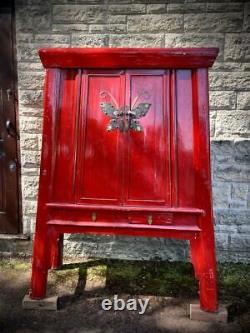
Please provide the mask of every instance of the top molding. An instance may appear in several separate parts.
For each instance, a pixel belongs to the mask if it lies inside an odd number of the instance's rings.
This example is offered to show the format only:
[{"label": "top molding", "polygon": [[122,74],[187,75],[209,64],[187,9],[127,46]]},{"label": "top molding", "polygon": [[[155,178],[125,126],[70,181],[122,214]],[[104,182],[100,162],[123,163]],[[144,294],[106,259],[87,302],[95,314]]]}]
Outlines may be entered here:
[{"label": "top molding", "polygon": [[96,68],[103,69],[149,68],[153,69],[168,68],[204,68],[212,66],[218,54],[219,50],[218,48],[44,48],[39,50],[39,55],[41,59],[42,63],[45,68],[81,68],[92,69]]}]

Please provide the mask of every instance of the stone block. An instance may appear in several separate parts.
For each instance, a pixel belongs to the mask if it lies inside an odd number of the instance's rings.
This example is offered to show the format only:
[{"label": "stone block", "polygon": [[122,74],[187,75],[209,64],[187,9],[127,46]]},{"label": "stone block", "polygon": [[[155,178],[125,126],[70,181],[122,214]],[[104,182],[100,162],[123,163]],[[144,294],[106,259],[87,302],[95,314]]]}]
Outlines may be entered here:
[{"label": "stone block", "polygon": [[89,26],[88,24],[76,23],[67,23],[69,24],[61,23],[52,23],[52,31],[55,32],[64,33],[81,32],[88,32],[89,30]]},{"label": "stone block", "polygon": [[[17,48],[17,61],[21,62],[22,61],[30,61],[37,62],[39,61],[38,48],[33,45],[35,44],[27,43],[22,43],[24,42],[20,43],[19,44]],[[27,70],[30,71],[29,67]]]},{"label": "stone block", "polygon": [[160,47],[164,46],[164,35],[162,34],[121,34],[119,35],[110,35],[110,39],[109,46],[112,47]]},{"label": "stone block", "polygon": [[250,58],[250,38],[249,34],[245,33],[235,33],[233,34],[226,34],[225,37],[225,53],[224,51],[225,56],[225,60],[228,61],[232,60],[235,61],[248,61]]},{"label": "stone block", "polygon": [[37,176],[23,176],[22,179],[22,190],[24,199],[31,200],[36,200],[37,198],[38,186],[38,182],[39,180]]},{"label": "stone block", "polygon": [[105,33],[109,32],[114,33],[122,33],[126,32],[127,28],[126,24],[109,24],[103,25],[105,24],[100,24],[96,25],[92,24],[91,26],[90,24],[89,31],[92,33]]},{"label": "stone block", "polygon": [[188,32],[184,34],[182,33],[175,34],[173,33],[169,33],[165,35],[165,46],[168,47],[218,47],[220,50],[219,54],[217,59],[223,59],[224,39],[224,35],[220,33],[207,33],[206,35],[198,33],[188,33]]},{"label": "stone block", "polygon": [[231,141],[213,141],[211,147],[212,156],[213,178],[213,182],[221,181],[238,182],[245,183],[250,180],[250,172],[249,168],[250,158],[250,149],[249,140],[240,140],[235,142]]},{"label": "stone block", "polygon": [[28,150],[28,151],[32,150],[38,151],[40,147],[39,139],[38,135],[34,134],[28,134],[22,133],[21,140],[20,139],[20,144],[21,150]]},{"label": "stone block", "polygon": [[34,34],[32,33],[25,33],[19,32],[16,36],[16,42],[18,47],[23,43],[33,43],[34,41]]},{"label": "stone block", "polygon": [[107,19],[109,24],[125,24],[127,21],[127,16],[125,15],[109,15]]},{"label": "stone block", "polygon": [[247,1],[244,5],[244,14],[243,27],[243,31],[249,32],[250,30],[250,3],[248,2]]},{"label": "stone block", "polygon": [[[215,227],[216,235],[217,237],[221,235],[226,234],[230,237],[234,234],[243,234],[243,236],[249,234],[250,236],[250,224],[242,224],[238,225],[230,224],[232,225],[224,224],[216,224]],[[231,208],[230,209],[231,211]]]},{"label": "stone block", "polygon": [[[227,62],[221,61],[224,59],[219,59],[218,61],[216,60],[212,68],[210,68],[209,72],[229,72],[244,71],[244,66],[245,64],[235,62],[229,61],[231,62]],[[224,47],[223,48],[224,50]]]},{"label": "stone block", "polygon": [[31,168],[35,168],[39,167],[40,163],[40,152],[34,151],[29,151],[28,153],[26,152],[21,152],[21,163],[22,167]]},{"label": "stone block", "polygon": [[242,249],[247,250],[247,249],[250,250],[250,239],[249,234],[244,235],[242,234],[236,234],[236,233],[230,235],[229,243],[229,247],[231,250],[232,251],[241,251]]},{"label": "stone block", "polygon": [[250,160],[250,141],[248,137],[246,140],[240,139],[239,140],[235,140],[234,145],[235,149],[234,154],[235,152],[235,159],[236,163],[240,163],[243,165],[249,166]]},{"label": "stone block", "polygon": [[211,90],[224,90],[222,91],[231,90],[229,91],[235,90],[248,91],[250,86],[250,72],[246,72],[232,71],[230,72],[210,72],[210,86]]},{"label": "stone block", "polygon": [[213,168],[214,167],[219,163],[224,163],[231,162],[233,158],[235,147],[235,143],[229,140],[218,141],[214,140],[211,144],[212,164]]},{"label": "stone block", "polygon": [[70,35],[68,34],[38,34],[40,33],[36,34],[35,35],[34,39],[36,43],[43,44],[52,44],[50,45],[57,44],[69,44],[70,42]]},{"label": "stone block", "polygon": [[52,1],[50,0],[16,0],[15,2],[15,6],[19,7],[20,6],[25,6],[29,5],[33,6],[34,5],[39,5],[48,4]]},{"label": "stone block", "polygon": [[38,73],[30,71],[31,72],[19,72],[19,89],[26,90],[42,90],[43,86],[44,77],[44,73]]},{"label": "stone block", "polygon": [[152,14],[150,15],[144,15],[138,16],[134,15],[128,16],[128,32],[137,32],[141,33],[146,32],[183,32],[183,18],[181,15],[173,14]]},{"label": "stone block", "polygon": [[232,180],[233,181],[239,181],[243,182],[246,181],[250,181],[250,174],[249,170],[246,166],[242,165],[238,165],[234,163],[230,164],[226,164],[220,163],[222,164],[216,165],[215,175],[215,179],[223,180],[228,181]]},{"label": "stone block", "polygon": [[39,166],[33,167],[35,166],[22,166],[22,176],[38,176],[40,172]]},{"label": "stone block", "polygon": [[217,113],[215,132],[215,138],[218,139],[231,137],[249,137],[250,131],[250,118],[248,112],[246,112],[237,110],[235,111],[221,111]]},{"label": "stone block", "polygon": [[210,127],[210,138],[213,138],[214,137],[215,129],[215,125],[217,113],[213,111],[210,111],[210,125],[209,123]]},{"label": "stone block", "polygon": [[22,33],[27,32],[35,32],[48,31],[50,30],[51,18],[51,12],[50,3],[45,3],[44,1],[44,4],[40,6],[37,5],[27,6],[28,5],[21,7],[16,6],[16,29],[17,31],[21,31]]},{"label": "stone block", "polygon": [[164,4],[148,4],[147,7],[147,13],[155,14],[159,13],[161,14],[166,12],[166,5]]},{"label": "stone block", "polygon": [[[42,120],[43,108],[41,107],[30,105],[24,105],[20,104],[19,106],[19,110],[20,122],[24,121],[20,118],[24,117],[27,117],[40,118],[42,122]],[[36,132],[39,133],[40,130]]]},{"label": "stone block", "polygon": [[30,61],[29,62],[25,61],[27,60],[18,62],[17,66],[18,68],[19,73],[25,72],[26,71],[30,72],[31,71],[38,72],[36,73],[41,72],[41,75],[43,75],[43,71],[44,71],[42,63],[39,61],[40,62],[35,62],[38,61],[37,58],[34,61],[30,59]]},{"label": "stone block", "polygon": [[213,185],[213,194],[214,206],[220,208],[224,208],[229,207],[229,203],[231,194],[231,185],[230,183],[220,182],[215,182]]},{"label": "stone block", "polygon": [[36,214],[37,210],[37,202],[33,200],[25,200],[23,206],[23,211],[24,215],[29,215]]},{"label": "stone block", "polygon": [[190,3],[171,3],[167,5],[167,9],[168,13],[176,13],[180,14],[185,13],[201,13],[206,11],[206,4],[204,3],[194,3],[188,2]]},{"label": "stone block", "polygon": [[[57,43],[53,42],[52,38],[50,42],[49,39],[43,41],[40,38],[40,42],[30,43],[25,43],[19,44],[19,45],[17,49],[17,60],[20,61],[26,61],[39,62],[39,66],[41,63],[38,52],[40,48],[47,47],[68,47],[69,45],[69,40],[70,36],[68,36],[68,43],[63,43],[64,38],[61,42],[59,40]],[[28,65],[26,70],[27,72],[31,72],[31,67],[30,69]],[[40,74],[42,78],[43,76],[43,72]],[[38,68],[42,68],[42,66]]]},{"label": "stone block", "polygon": [[238,92],[237,93],[237,108],[239,109],[246,110],[250,110],[250,91],[240,91]]},{"label": "stone block", "polygon": [[237,3],[237,2],[228,3],[228,1],[226,4],[221,2],[219,3],[220,2],[216,3],[215,1],[213,2],[207,2],[206,7],[206,11],[209,12],[215,13],[216,12],[221,12],[230,13],[239,12],[243,11],[243,3],[241,2]]},{"label": "stone block", "polygon": [[56,311],[58,308],[58,296],[47,297],[39,300],[32,299],[29,295],[26,294],[23,299],[22,304],[22,308],[26,310],[28,309],[31,310],[51,310]]},{"label": "stone block", "polygon": [[190,319],[193,320],[203,321],[210,322],[222,322],[226,323],[228,320],[228,312],[226,308],[224,307],[219,307],[218,311],[214,313],[205,311],[201,309],[199,304],[190,304]]},{"label": "stone block", "polygon": [[206,32],[210,31],[217,32],[240,32],[242,24],[242,13],[236,13],[212,13],[190,14],[184,14],[184,32]]},{"label": "stone block", "polygon": [[232,186],[232,199],[234,200],[241,201],[245,203],[247,202],[247,200],[249,192],[249,184],[245,183],[233,183]]},{"label": "stone block", "polygon": [[158,238],[132,237],[106,236],[78,235],[70,235],[64,242],[64,254],[71,256],[78,255],[84,257],[100,257],[121,259],[128,260],[187,260],[188,254],[188,245],[186,241]]},{"label": "stone block", "polygon": [[210,109],[214,109],[218,110],[222,109],[223,110],[231,110],[236,108],[236,92],[234,91],[211,91],[209,95],[209,99]]},{"label": "stone block", "polygon": [[79,23],[81,22],[85,24],[96,23],[105,23],[106,19],[105,7],[104,6],[96,5],[88,5],[84,4],[80,5],[74,4],[70,4],[72,5],[54,5],[53,8],[53,22],[56,23]]},{"label": "stone block", "polygon": [[108,46],[108,35],[98,34],[80,34],[72,33],[72,37],[71,38],[72,42],[72,46],[76,45],[77,46],[88,47],[92,47],[96,46],[99,47],[104,46]]},{"label": "stone block", "polygon": [[24,134],[31,133],[41,133],[42,127],[42,118],[36,117],[21,117],[19,122],[20,134],[22,137],[22,132],[26,133]]},{"label": "stone block", "polygon": [[42,108],[43,104],[43,91],[41,90],[19,90],[19,102],[21,105],[25,105],[30,106]]},{"label": "stone block", "polygon": [[109,10],[109,14],[127,14],[125,15],[134,14],[142,14],[146,12],[146,5],[142,4],[113,4],[115,5],[110,4],[108,10]]},{"label": "stone block", "polygon": [[215,230],[215,239],[216,247],[217,251],[226,250],[228,249],[229,242],[228,241],[228,233],[224,232],[222,233],[217,230]]}]

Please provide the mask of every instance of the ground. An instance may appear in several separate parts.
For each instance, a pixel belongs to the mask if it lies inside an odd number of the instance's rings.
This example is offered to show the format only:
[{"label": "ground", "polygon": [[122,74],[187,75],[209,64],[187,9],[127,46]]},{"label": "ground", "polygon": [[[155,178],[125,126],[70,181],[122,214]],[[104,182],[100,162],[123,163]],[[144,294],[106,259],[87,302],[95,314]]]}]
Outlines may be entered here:
[{"label": "ground", "polygon": [[[58,312],[41,310],[23,310],[21,304],[23,298],[29,287],[31,265],[29,259],[5,259],[0,259],[0,333],[70,332],[99,333],[129,333],[133,332],[168,333],[221,333],[250,333],[250,265],[236,264],[220,264],[218,270],[220,303],[228,307],[229,313],[229,324],[190,321],[189,316],[189,303],[198,303],[197,292],[197,283],[193,277],[193,270],[191,264],[187,263],[125,261],[115,260],[84,260],[79,263],[66,262],[60,270],[54,270],[49,273],[48,295],[60,295]],[[134,311],[104,311],[101,307],[101,301],[105,298],[113,299],[115,294],[126,300],[131,297],[150,298],[149,305],[145,313],[141,315]]]}]

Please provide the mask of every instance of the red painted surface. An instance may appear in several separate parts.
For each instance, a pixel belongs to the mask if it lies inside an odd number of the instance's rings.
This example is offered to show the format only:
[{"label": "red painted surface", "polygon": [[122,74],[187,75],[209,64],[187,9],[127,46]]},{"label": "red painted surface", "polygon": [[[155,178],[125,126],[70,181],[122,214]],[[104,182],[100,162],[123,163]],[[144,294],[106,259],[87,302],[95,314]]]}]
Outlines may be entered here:
[{"label": "red painted surface", "polygon": [[166,48],[85,48],[46,48],[40,50],[39,54],[45,68],[84,68],[93,69],[100,68],[104,69],[139,68],[143,69],[146,68],[156,69],[169,68],[194,68],[211,67],[218,53],[218,48],[176,48],[172,49]]},{"label": "red painted surface", "polygon": [[[213,312],[217,310],[216,269],[211,194],[209,135],[208,88],[207,67],[211,66],[218,52],[217,49],[44,49],[39,52],[46,70],[43,139],[37,219],[34,247],[31,289],[31,298],[40,298],[45,297],[48,268],[59,266],[61,258],[61,241],[63,233],[78,233],[128,235],[154,237],[168,237],[189,240],[192,260],[196,277],[199,281],[201,309]],[[141,133],[131,130],[121,132],[116,129],[110,132],[105,129],[110,119],[101,111],[100,102],[110,102],[118,108],[126,105],[130,106],[145,102],[150,103],[150,108],[146,116],[139,119],[142,129]]]}]

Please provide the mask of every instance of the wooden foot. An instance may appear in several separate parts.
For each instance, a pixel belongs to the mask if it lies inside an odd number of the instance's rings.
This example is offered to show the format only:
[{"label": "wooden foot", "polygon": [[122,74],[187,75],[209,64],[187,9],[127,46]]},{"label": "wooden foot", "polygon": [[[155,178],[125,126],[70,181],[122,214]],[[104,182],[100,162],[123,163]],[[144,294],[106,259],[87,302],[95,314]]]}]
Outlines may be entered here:
[{"label": "wooden foot", "polygon": [[22,304],[23,309],[35,309],[48,310],[52,310],[56,311],[58,308],[58,296],[54,296],[45,298],[39,300],[30,298],[30,296],[26,294],[23,299]]},{"label": "wooden foot", "polygon": [[227,323],[228,319],[228,313],[227,309],[223,307],[219,307],[218,311],[216,312],[208,312],[201,309],[199,304],[190,304],[190,319],[193,320],[203,321],[212,322],[222,322]]}]

